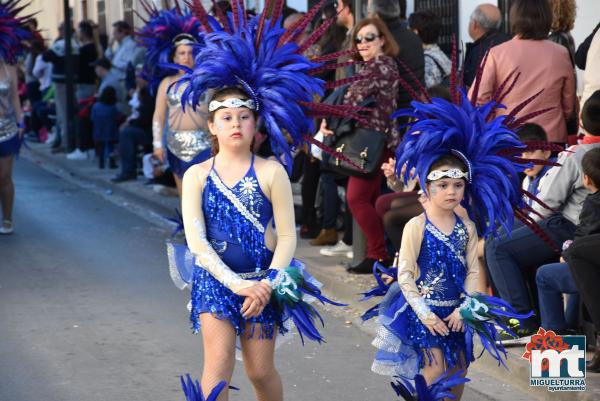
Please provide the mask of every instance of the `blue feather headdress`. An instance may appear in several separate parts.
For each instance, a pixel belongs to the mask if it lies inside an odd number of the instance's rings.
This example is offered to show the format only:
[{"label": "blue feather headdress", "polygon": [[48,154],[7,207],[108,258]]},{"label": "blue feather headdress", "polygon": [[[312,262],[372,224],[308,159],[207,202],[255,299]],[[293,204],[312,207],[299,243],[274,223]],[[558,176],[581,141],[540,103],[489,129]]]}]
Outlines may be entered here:
[{"label": "blue feather headdress", "polygon": [[[552,145],[545,143],[522,143],[514,131],[530,119],[549,110],[545,109],[517,118],[519,111],[542,93],[540,92],[525,100],[506,115],[494,117],[494,110],[504,107],[501,103],[508,92],[514,88],[520,74],[514,70],[499,87],[490,102],[482,105],[476,104],[483,68],[487,59],[486,55],[477,74],[470,100],[464,89],[459,88],[456,64],[456,44],[453,48],[453,70],[450,88],[452,100],[430,99],[422,85],[419,93],[411,92],[416,100],[411,103],[412,109],[398,110],[392,117],[405,116],[413,120],[396,151],[396,174],[406,181],[410,178],[411,170],[415,169],[422,188],[426,191],[426,178],[432,164],[442,156],[455,155],[468,166],[468,183],[462,204],[466,209],[471,219],[476,223],[479,235],[485,237],[496,234],[500,225],[510,234],[515,216],[551,243],[528,214],[534,211],[523,199],[523,195],[528,196],[539,202],[533,195],[522,191],[518,174],[535,163],[548,163],[540,160],[525,160],[517,156],[523,152],[532,149],[554,149]],[[411,86],[401,80],[403,86],[412,90]],[[402,175],[401,170],[406,163],[406,169]]]},{"label": "blue feather headdress", "polygon": [[199,47],[203,42],[202,27],[199,20],[189,11],[183,12],[176,0],[174,8],[159,10],[154,6],[141,1],[149,17],[142,28],[136,32],[137,40],[147,50],[145,55],[143,73],[144,78],[150,82],[150,88],[154,94],[159,84],[166,76],[177,74],[178,68],[172,64],[171,55],[173,51],[173,41],[178,35],[185,34],[190,35]]},{"label": "blue feather headdress", "polygon": [[0,59],[9,64],[15,64],[19,56],[23,55],[26,47],[23,42],[34,39],[33,34],[25,25],[31,17],[31,15],[20,17],[18,15],[28,4],[22,6],[18,6],[20,0],[12,0],[0,1]]},{"label": "blue feather headdress", "polygon": [[266,1],[262,14],[248,18],[241,0],[232,0],[232,12],[225,15],[217,13],[218,23],[210,19],[199,0],[194,0],[191,6],[194,13],[201,22],[206,32],[205,43],[197,55],[194,69],[183,77],[177,84],[186,83],[182,98],[183,107],[189,104],[196,108],[201,97],[207,90],[238,86],[253,99],[270,139],[272,149],[290,172],[292,164],[292,150],[308,141],[313,142],[311,135],[314,130],[313,118],[328,116],[349,116],[360,120],[359,109],[348,106],[333,106],[314,103],[315,97],[323,95],[325,89],[352,82],[352,79],[326,83],[313,75],[325,68],[336,68],[337,64],[324,65],[328,61],[332,61],[336,55],[310,60],[303,54],[336,19],[327,20],[310,35],[299,44],[300,36],[324,4],[323,0],[287,30],[281,27],[283,0]]}]

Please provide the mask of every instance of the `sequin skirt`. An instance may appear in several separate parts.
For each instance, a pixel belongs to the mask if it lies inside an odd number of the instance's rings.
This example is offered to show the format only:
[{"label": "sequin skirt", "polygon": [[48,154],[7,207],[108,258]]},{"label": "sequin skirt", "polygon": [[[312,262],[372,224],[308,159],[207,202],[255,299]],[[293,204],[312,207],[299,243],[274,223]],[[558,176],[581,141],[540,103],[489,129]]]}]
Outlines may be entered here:
[{"label": "sequin skirt", "polygon": [[210,158],[212,151],[212,146],[209,134],[199,131],[170,131],[167,135],[166,141],[167,145],[167,153],[169,164],[172,170],[177,176],[182,177],[186,170],[193,165],[201,162]]},{"label": "sequin skirt", "polygon": [[[194,332],[198,332],[200,328],[199,315],[203,313],[209,313],[220,319],[226,319],[231,322],[238,336],[244,335],[248,337],[254,337],[272,339],[278,330],[280,334],[285,334],[288,330],[283,323],[283,316],[272,301],[267,305],[259,316],[246,319],[240,313],[245,297],[237,295],[223,285],[203,268],[195,267],[193,275],[191,301],[192,305],[190,319]],[[266,276],[266,269],[263,276],[257,275],[253,277],[244,277],[250,280],[260,280]]]},{"label": "sequin skirt", "polygon": [[18,154],[22,141],[18,134],[14,134],[13,136],[5,140],[0,142],[0,157],[5,157],[14,155]]},{"label": "sequin skirt", "polygon": [[[376,373],[388,376],[400,376],[411,380],[426,364],[430,364],[433,360],[433,355],[428,351],[435,347],[441,350],[449,370],[457,366],[466,368],[473,359],[473,355],[467,355],[465,332],[451,332],[448,336],[433,336],[417,316],[406,300],[398,285],[391,287],[380,306],[378,320],[379,326],[376,338],[373,340],[373,344],[378,350],[371,369]],[[432,312],[442,319],[451,314],[460,303],[458,299],[455,305],[448,306],[428,305]],[[462,355],[465,356],[467,366],[462,366]]]}]

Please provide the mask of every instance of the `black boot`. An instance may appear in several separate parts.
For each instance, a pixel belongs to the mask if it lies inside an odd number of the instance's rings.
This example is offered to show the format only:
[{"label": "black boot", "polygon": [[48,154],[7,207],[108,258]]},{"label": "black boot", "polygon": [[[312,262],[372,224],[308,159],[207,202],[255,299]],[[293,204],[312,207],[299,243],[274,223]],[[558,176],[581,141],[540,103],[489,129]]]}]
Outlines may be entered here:
[{"label": "black boot", "polygon": [[353,274],[373,274],[373,266],[376,261],[387,267],[392,265],[393,261],[389,259],[382,259],[378,260],[370,258],[365,258],[364,260],[355,266],[351,266],[347,268],[347,272]]},{"label": "black boot", "polygon": [[586,370],[589,372],[600,373],[600,335],[596,334],[596,346],[594,354],[592,359],[591,360],[586,362]]}]

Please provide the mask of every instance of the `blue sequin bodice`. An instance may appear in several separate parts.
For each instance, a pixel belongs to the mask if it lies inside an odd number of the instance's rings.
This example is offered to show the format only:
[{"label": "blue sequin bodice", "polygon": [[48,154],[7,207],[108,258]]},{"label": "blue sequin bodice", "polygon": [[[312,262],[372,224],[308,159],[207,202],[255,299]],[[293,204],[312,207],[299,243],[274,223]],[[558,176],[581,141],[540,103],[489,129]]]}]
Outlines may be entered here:
[{"label": "blue sequin bodice", "polygon": [[214,168],[214,161],[203,191],[203,210],[207,232],[207,239],[224,262],[234,271],[240,273],[255,272],[267,269],[270,264],[273,254],[265,245],[264,233],[273,216],[272,205],[260,188],[253,166],[254,160],[253,156],[250,168],[243,178],[231,188],[225,186]]},{"label": "blue sequin bodice", "polygon": [[464,291],[464,283],[466,276],[466,247],[468,240],[468,233],[465,225],[457,215],[454,229],[450,235],[445,235],[427,219],[425,225],[424,236],[417,262],[421,273],[416,282],[420,292],[424,295],[426,303],[440,306],[458,299]]}]

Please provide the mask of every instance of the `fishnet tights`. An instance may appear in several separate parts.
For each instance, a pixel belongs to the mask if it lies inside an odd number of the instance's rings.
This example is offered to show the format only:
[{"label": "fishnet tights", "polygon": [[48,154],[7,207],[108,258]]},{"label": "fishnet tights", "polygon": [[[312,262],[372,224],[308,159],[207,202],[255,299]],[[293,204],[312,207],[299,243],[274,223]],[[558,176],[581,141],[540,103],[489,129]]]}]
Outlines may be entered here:
[{"label": "fishnet tights", "polygon": [[[425,359],[426,363],[421,372],[427,383],[429,385],[440,376],[448,369],[445,359],[442,352],[439,348],[432,348],[428,351],[433,355],[433,359],[429,365],[427,355],[425,355]],[[456,397],[454,401],[460,401],[464,390],[464,384],[461,384],[452,388],[451,392]],[[466,376],[466,368],[460,367],[462,366],[466,366],[465,355],[461,354],[461,366],[455,366],[454,368],[450,369],[449,375],[457,371],[463,369],[464,371],[462,377]]]},{"label": "fishnet tights", "polygon": [[[220,320],[206,312],[200,315],[201,328],[204,346],[204,362],[201,382],[202,388],[206,396],[222,379],[230,383],[235,363],[235,351],[236,335],[233,326],[226,320]],[[249,379],[253,383],[257,401],[283,401],[283,392],[281,379],[274,365],[274,356],[275,340],[261,339],[257,337],[249,338],[241,336],[241,344],[245,370]],[[228,390],[226,389],[218,396],[218,401],[228,401]],[[255,327],[254,332],[261,333],[260,327]],[[251,332],[250,323],[245,332]]]}]

